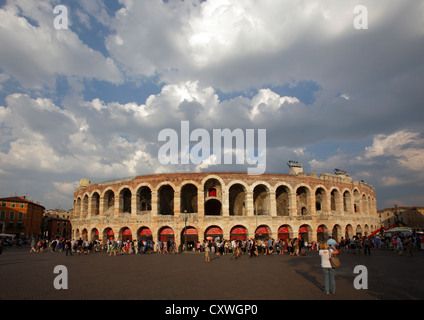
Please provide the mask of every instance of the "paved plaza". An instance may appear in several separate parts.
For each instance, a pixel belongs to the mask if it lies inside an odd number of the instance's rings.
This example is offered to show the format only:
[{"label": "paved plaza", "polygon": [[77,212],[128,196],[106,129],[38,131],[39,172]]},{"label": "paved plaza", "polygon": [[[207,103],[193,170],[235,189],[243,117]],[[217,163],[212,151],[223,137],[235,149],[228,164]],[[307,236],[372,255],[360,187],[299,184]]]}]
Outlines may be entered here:
[{"label": "paved plaza", "polygon": [[[324,295],[322,284],[323,277],[318,252],[307,252],[306,256],[273,255],[254,258],[244,255],[236,260],[231,260],[231,255],[213,256],[211,263],[205,263],[203,253],[174,254],[155,254],[110,256],[105,252],[68,256],[63,253],[31,253],[26,249],[12,248],[4,251],[0,258],[0,299],[20,300],[25,299],[45,299],[49,300],[84,299],[177,300],[332,300],[336,299],[349,300],[378,300],[395,299],[408,300],[424,299],[424,277],[422,269],[424,258],[424,252],[418,251],[412,256],[397,256],[390,250],[373,250],[371,256],[344,253],[340,256],[342,265],[336,272],[336,295]],[[358,290],[353,287],[354,280],[358,275],[353,272],[356,265],[365,265],[368,272],[368,290]],[[56,265],[65,265],[68,272],[68,289],[56,290],[53,284],[56,276],[60,275],[53,272]]]}]

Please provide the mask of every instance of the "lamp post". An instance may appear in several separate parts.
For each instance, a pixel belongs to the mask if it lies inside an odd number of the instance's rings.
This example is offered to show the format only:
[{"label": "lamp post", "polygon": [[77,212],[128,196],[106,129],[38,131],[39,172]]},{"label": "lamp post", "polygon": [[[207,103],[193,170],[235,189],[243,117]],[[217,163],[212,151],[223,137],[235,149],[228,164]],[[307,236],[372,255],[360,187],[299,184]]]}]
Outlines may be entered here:
[{"label": "lamp post", "polygon": [[184,237],[184,251],[187,251],[187,221],[188,217],[187,214],[187,210],[184,210],[184,219],[183,217],[185,226]]}]

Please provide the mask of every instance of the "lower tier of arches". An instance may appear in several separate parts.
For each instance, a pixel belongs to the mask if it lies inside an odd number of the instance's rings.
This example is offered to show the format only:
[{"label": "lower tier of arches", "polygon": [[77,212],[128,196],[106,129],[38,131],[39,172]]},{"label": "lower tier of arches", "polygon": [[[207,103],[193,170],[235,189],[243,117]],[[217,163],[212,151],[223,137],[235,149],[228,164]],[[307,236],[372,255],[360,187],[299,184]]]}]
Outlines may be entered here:
[{"label": "lower tier of arches", "polygon": [[109,239],[119,239],[124,241],[131,240],[161,241],[173,241],[178,245],[185,242],[192,243],[201,242],[206,239],[237,239],[242,240],[254,238],[266,239],[270,238],[277,239],[283,239],[302,238],[308,242],[326,240],[331,236],[338,241],[356,236],[366,236],[379,227],[375,224],[364,222],[331,222],[327,221],[315,223],[305,222],[291,223],[263,221],[233,221],[229,222],[217,221],[205,221],[202,223],[194,223],[188,221],[180,223],[165,222],[161,223],[132,223],[124,222],[103,224],[105,223],[91,224],[73,224],[72,237],[75,239],[92,240],[96,239],[105,242]]}]

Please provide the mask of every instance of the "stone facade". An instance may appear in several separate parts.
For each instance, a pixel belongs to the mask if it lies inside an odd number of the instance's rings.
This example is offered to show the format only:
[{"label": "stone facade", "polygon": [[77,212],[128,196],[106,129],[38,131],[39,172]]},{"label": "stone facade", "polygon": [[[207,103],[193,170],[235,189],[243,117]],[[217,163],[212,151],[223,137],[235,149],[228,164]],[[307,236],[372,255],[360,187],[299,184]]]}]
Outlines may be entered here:
[{"label": "stone facade", "polygon": [[314,172],[308,175],[302,172],[288,175],[278,174],[267,174],[256,176],[243,173],[206,173],[184,173],[149,175],[101,183],[91,183],[85,179],[75,191],[74,198],[72,224],[72,238],[98,239],[105,241],[108,237],[137,239],[146,237],[154,241],[172,239],[179,245],[187,234],[190,241],[202,241],[208,236],[214,237],[218,235],[226,239],[233,237],[244,238],[262,237],[283,238],[303,237],[310,241],[325,239],[330,235],[338,239],[358,234],[365,235],[371,232],[380,225],[376,209],[375,189],[363,182],[352,181],[351,177],[328,174],[322,174],[318,177]]}]

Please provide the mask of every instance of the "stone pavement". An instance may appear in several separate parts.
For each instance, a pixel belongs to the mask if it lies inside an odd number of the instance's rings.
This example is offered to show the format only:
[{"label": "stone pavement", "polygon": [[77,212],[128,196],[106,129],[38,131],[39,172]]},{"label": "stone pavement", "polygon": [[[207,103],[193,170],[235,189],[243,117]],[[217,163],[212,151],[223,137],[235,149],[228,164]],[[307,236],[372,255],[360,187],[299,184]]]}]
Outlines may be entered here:
[{"label": "stone pavement", "polygon": [[[113,299],[142,300],[325,300],[383,300],[390,299],[411,300],[424,299],[423,251],[416,251],[413,256],[397,256],[390,250],[373,250],[371,256],[357,255],[350,253],[343,253],[340,258],[343,265],[336,271],[336,295],[324,295],[322,285],[323,277],[317,252],[308,252],[306,256],[297,257],[285,255],[260,256],[255,259],[243,254],[238,260],[232,260],[231,255],[221,256],[212,256],[211,264],[204,263],[204,254],[159,254],[110,256],[104,252],[85,255],[66,256],[62,253],[47,252],[32,254],[26,249],[12,248],[4,251],[0,258],[0,299],[23,300],[58,300],[79,299],[109,300]],[[356,290],[353,285],[356,275],[353,271],[356,265],[365,265],[368,271],[368,290]],[[68,290],[55,290],[53,283],[58,274],[52,273],[56,265],[65,265],[68,271]]]}]

